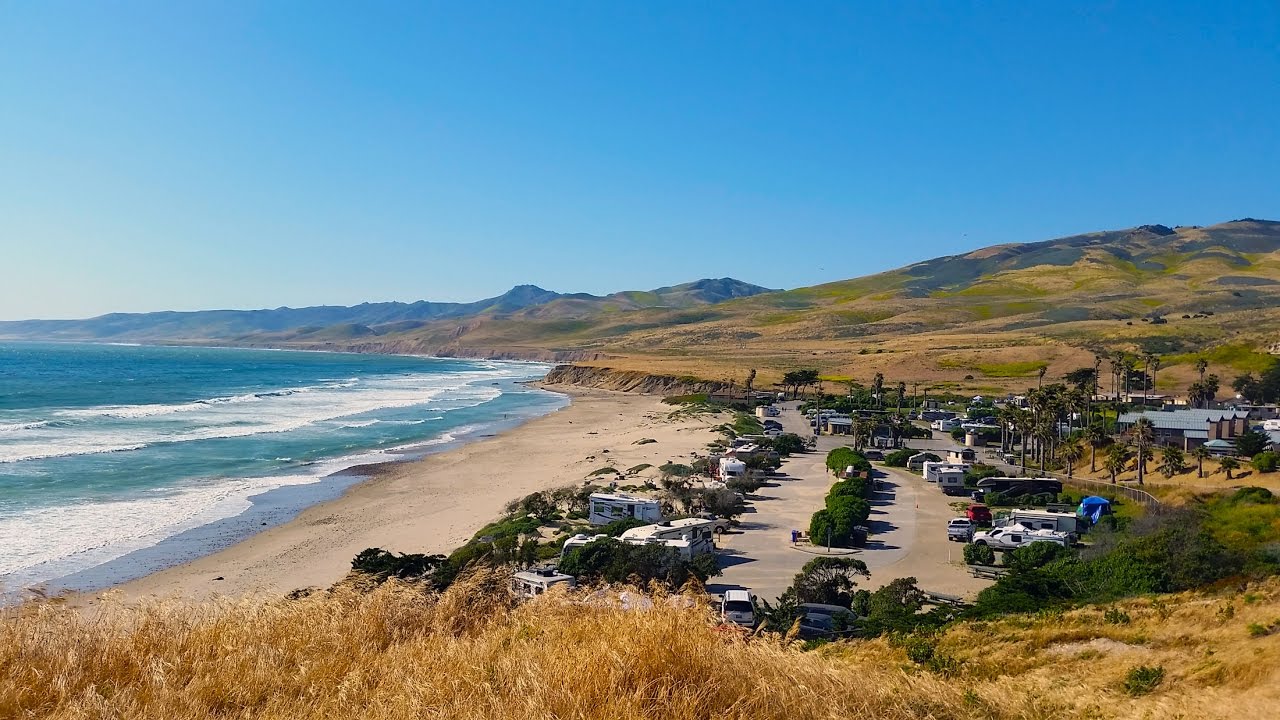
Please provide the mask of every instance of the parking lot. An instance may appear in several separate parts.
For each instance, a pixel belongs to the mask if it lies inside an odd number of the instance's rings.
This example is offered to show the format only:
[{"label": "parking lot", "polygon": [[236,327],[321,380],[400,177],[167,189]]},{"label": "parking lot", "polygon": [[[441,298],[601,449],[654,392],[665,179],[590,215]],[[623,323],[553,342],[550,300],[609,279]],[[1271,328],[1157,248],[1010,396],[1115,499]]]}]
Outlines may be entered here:
[{"label": "parking lot", "polygon": [[[808,560],[825,552],[825,548],[791,545],[791,530],[807,530],[811,515],[823,506],[825,496],[834,479],[825,467],[826,452],[846,444],[841,437],[819,436],[816,451],[795,456],[785,461],[778,476],[749,499],[750,506],[736,531],[723,535],[719,545],[723,574],[707,585],[712,593],[734,588],[747,588],[763,599],[771,601],[790,585],[793,577]],[[962,544],[946,540],[946,522],[956,515],[949,504],[957,499],[947,497],[917,474],[876,464],[883,488],[872,498],[872,513],[868,522],[872,535],[866,546],[850,554],[866,563],[872,575],[859,586],[872,590],[901,577],[916,577],[921,589],[970,598],[991,582],[971,577],[961,559]],[[787,402],[780,417],[785,430],[808,438],[812,433],[806,418]],[[929,441],[927,447],[941,449],[955,446],[949,439]],[[832,554],[846,554],[850,551],[836,549]],[[915,441],[913,447],[921,447],[924,441]]]}]

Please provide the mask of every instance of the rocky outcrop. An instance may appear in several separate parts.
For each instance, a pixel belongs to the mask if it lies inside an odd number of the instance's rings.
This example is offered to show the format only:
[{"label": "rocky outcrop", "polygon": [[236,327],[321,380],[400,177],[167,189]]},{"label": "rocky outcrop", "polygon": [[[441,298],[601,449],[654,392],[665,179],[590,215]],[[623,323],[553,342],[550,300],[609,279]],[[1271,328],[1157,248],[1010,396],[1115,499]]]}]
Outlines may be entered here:
[{"label": "rocky outcrop", "polygon": [[668,396],[718,392],[728,389],[728,385],[720,382],[701,380],[690,376],[681,377],[582,365],[560,365],[553,369],[542,382],[549,385],[570,385],[628,392]]}]

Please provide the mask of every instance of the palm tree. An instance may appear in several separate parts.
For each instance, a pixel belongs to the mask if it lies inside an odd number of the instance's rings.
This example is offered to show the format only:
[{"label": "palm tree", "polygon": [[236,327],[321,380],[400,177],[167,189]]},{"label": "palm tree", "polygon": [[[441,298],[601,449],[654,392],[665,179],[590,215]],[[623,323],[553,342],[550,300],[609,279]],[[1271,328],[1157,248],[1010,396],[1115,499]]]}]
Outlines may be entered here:
[{"label": "palm tree", "polygon": [[1073,475],[1074,465],[1081,460],[1084,454],[1084,448],[1078,441],[1072,441],[1065,444],[1060,448],[1059,455],[1067,465],[1067,477],[1070,479]]},{"label": "palm tree", "polygon": [[1199,376],[1200,381],[1203,382],[1205,378],[1205,374],[1209,364],[1207,360],[1203,358],[1197,359],[1197,361],[1195,366]]},{"label": "palm tree", "polygon": [[882,373],[875,373],[873,381],[873,390],[877,405],[878,408],[883,409],[883,387],[884,377]]},{"label": "palm tree", "polygon": [[1038,381],[1037,388],[1041,388],[1043,379],[1047,372],[1047,366],[1043,365],[1038,369]]},{"label": "palm tree", "polygon": [[1026,468],[1026,459],[1027,447],[1030,434],[1036,427],[1033,414],[1023,409],[1018,409],[1015,424],[1015,429],[1019,432],[1021,460],[1020,461],[1022,473],[1025,474]]},{"label": "palm tree", "polygon": [[750,401],[754,384],[757,374],[756,368],[752,368],[747,375],[745,383],[745,389],[748,401]]},{"label": "palm tree", "polygon": [[1238,460],[1231,456],[1227,456],[1220,459],[1219,466],[1226,474],[1226,478],[1229,480],[1233,480],[1232,471],[1238,469],[1240,465]]},{"label": "palm tree", "polygon": [[1096,458],[1097,450],[1111,443],[1111,437],[1106,431],[1101,424],[1092,424],[1085,428],[1084,435],[1084,441],[1090,446],[1090,472],[1093,473],[1097,471],[1096,464]]},{"label": "palm tree", "polygon": [[902,412],[902,408],[905,396],[906,386],[906,382],[899,382],[897,386],[897,414],[900,416]]},{"label": "palm tree", "polygon": [[1115,355],[1110,357],[1109,361],[1109,365],[1112,381],[1112,395],[1118,402],[1119,398],[1119,391],[1118,382],[1120,375],[1120,369],[1122,362],[1123,354],[1118,351]]},{"label": "palm tree", "polygon": [[1137,449],[1138,485],[1144,485],[1145,463],[1151,446],[1154,441],[1154,426],[1150,419],[1141,416],[1133,425],[1128,432]]},{"label": "palm tree", "polygon": [[1202,479],[1204,478],[1203,465],[1203,461],[1211,456],[1211,452],[1202,445],[1191,450],[1190,455],[1197,460],[1197,476]]},{"label": "palm tree", "polygon": [[1111,484],[1116,484],[1118,474],[1125,471],[1128,461],[1128,448],[1119,442],[1111,446],[1104,464],[1106,469],[1110,475]]},{"label": "palm tree", "polygon": [[1150,364],[1150,373],[1151,393],[1156,393],[1156,383],[1157,373],[1160,367],[1161,363],[1159,356],[1153,355],[1152,354]]},{"label": "palm tree", "polygon": [[1181,473],[1185,470],[1185,457],[1183,452],[1175,446],[1168,445],[1161,448],[1161,456],[1160,471],[1166,478],[1170,478]]}]

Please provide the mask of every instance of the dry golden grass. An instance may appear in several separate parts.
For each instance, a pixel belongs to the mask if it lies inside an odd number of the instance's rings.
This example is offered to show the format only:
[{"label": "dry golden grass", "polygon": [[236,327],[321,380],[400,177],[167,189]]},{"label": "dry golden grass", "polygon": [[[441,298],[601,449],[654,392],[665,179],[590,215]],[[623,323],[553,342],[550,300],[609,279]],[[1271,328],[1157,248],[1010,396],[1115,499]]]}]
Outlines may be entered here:
[{"label": "dry golden grass", "polygon": [[[620,610],[614,594],[552,595],[515,608],[508,602],[497,575],[470,579],[438,597],[393,584],[365,594],[348,588],[299,599],[226,600],[202,605],[168,602],[129,607],[111,603],[89,612],[54,603],[31,604],[8,612],[0,622],[0,717],[103,718],[345,718],[935,718],[1276,717],[1280,637],[1249,635],[1247,623],[1270,623],[1280,617],[1280,585],[1272,583],[1249,592],[1126,602],[1130,625],[1107,624],[1096,608],[1040,619],[1024,617],[993,623],[960,625],[943,636],[940,647],[964,661],[951,677],[920,670],[883,640],[835,644],[811,653],[794,645],[717,629],[705,604],[656,597],[651,610]],[[1164,665],[1167,679],[1151,695],[1131,699],[1118,688],[1125,671],[1139,663]]]}]

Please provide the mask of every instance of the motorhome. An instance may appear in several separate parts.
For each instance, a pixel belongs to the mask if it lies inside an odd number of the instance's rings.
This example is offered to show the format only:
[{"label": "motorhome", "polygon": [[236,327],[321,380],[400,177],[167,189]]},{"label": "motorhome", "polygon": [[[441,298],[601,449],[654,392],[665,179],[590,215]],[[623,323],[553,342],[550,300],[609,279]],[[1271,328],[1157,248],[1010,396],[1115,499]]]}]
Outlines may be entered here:
[{"label": "motorhome", "polygon": [[974,464],[977,460],[977,453],[971,448],[966,447],[948,450],[946,460],[952,464]]},{"label": "motorhome", "polygon": [[617,520],[632,518],[650,522],[656,522],[662,519],[660,502],[655,499],[640,497],[619,493],[592,493],[589,497],[589,522],[594,525],[604,525]]},{"label": "motorhome", "polygon": [[1084,529],[1080,520],[1074,513],[1051,512],[1047,510],[1029,509],[1015,509],[1010,512],[1008,516],[1001,524],[1005,525],[1018,524],[1036,530],[1048,530],[1068,534],[1074,537],[1078,537]]},{"label": "motorhome", "polygon": [[522,571],[513,573],[510,586],[513,593],[516,597],[526,599],[537,597],[556,585],[562,585],[571,588],[576,586],[576,581],[574,577],[560,572],[554,568],[547,567]]},{"label": "motorhome", "polygon": [[960,428],[961,422],[960,420],[954,418],[934,420],[931,424],[931,429],[943,432],[950,432]]},{"label": "motorhome", "polygon": [[622,542],[639,545],[650,544],[662,544],[676,549],[682,558],[688,560],[694,557],[715,552],[714,537],[715,521],[698,518],[685,518],[629,529],[619,537]]},{"label": "motorhome", "polygon": [[1022,495],[1057,494],[1062,493],[1062,482],[1052,478],[987,477],[977,481],[976,487],[985,492],[999,492],[1007,496],[1017,497]]}]

